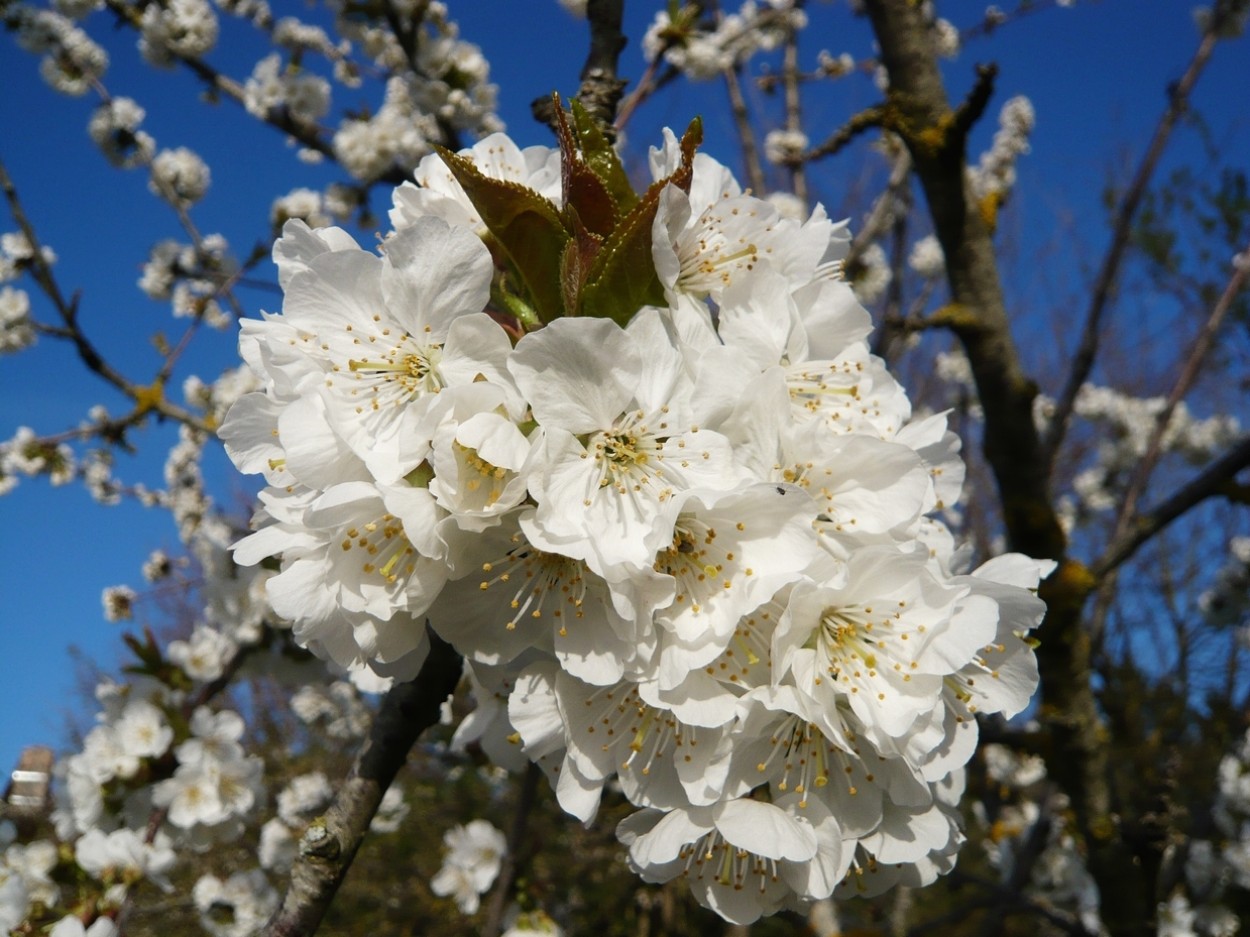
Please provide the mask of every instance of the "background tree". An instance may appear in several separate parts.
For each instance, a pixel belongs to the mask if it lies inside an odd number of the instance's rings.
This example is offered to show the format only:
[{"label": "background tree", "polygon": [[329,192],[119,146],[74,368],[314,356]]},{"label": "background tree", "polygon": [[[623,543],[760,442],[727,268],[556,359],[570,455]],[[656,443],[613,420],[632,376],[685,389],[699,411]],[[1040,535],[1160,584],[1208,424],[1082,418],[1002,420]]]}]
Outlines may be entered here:
[{"label": "background tree", "polygon": [[[1250,742],[1246,741],[1250,438],[1244,434],[1250,223],[1244,124],[1217,124],[1194,104],[1205,71],[1244,58],[1245,2],[1224,0],[1196,12],[1191,59],[1170,79],[1155,130],[1107,174],[1105,233],[1075,231],[1079,264],[1020,230],[1018,172],[1036,122],[1031,103],[998,91],[1010,62],[970,66],[967,55],[993,60],[1008,34],[1062,16],[1074,32],[1095,9],[1037,2],[977,13],[907,0],[863,0],[862,5],[674,3],[659,11],[590,0],[588,53],[582,73],[546,75],[533,110],[543,123],[559,123],[544,84],[558,84],[621,149],[634,183],[645,176],[643,120],[671,101],[701,100],[709,145],[737,146],[742,180],[786,214],[805,219],[817,201],[853,219],[842,272],[875,317],[874,348],[910,388],[917,407],[952,411],[968,463],[967,492],[948,522],[979,563],[1008,549],[1057,563],[1039,591],[1049,610],[1037,637],[1041,693],[1027,720],[984,719],[963,810],[967,842],[955,870],[930,886],[826,903],[751,925],[752,934],[800,932],[1230,934],[1250,911]],[[299,21],[261,3],[3,4],[4,23],[54,89],[95,100],[88,133],[112,165],[144,174],[183,232],[152,246],[139,286],[173,312],[176,332],[156,335],[142,368],[120,365],[103,298],[76,292],[40,236],[48,211],[23,196],[29,182],[0,171],[13,228],[0,243],[2,347],[32,360],[66,349],[119,400],[67,431],[21,429],[2,451],[0,482],[10,490],[26,475],[83,483],[102,504],[130,498],[171,511],[184,552],[151,556],[143,571],[156,590],[187,595],[178,638],[132,637],[129,685],[101,684],[102,719],[62,770],[62,810],[93,771],[111,839],[68,836],[66,820],[8,847],[0,874],[0,924],[25,935],[74,914],[88,928],[100,914],[136,933],[195,917],[212,933],[270,933],[345,932],[454,933],[466,926],[448,891],[484,933],[561,926],[570,934],[706,933],[718,921],[675,885],[644,886],[616,864],[611,826],[628,811],[619,796],[590,831],[564,820],[539,773],[513,761],[511,781],[486,763],[502,759],[483,723],[502,715],[497,691],[464,681],[443,729],[432,729],[460,672],[455,652],[438,642],[415,683],[337,682],[280,628],[263,601],[263,574],[235,568],[227,553],[247,519],[214,503],[233,483],[216,480],[210,451],[242,376],[200,379],[200,367],[219,368],[238,322],[276,305],[268,246],[288,218],[378,230],[391,193],[438,146],[454,152],[501,126],[490,68],[441,3],[332,5]],[[223,159],[159,145],[144,127],[144,106],[111,90],[108,62],[133,53],[150,65],[190,76],[209,104],[257,124],[297,153],[307,183],[272,202],[265,233],[208,235],[196,216]],[[114,468],[159,425],[174,428],[160,491],[114,477]],[[467,867],[441,861],[441,834],[484,814],[506,833]],[[105,597],[112,616],[158,618],[147,596],[119,587]],[[193,777],[180,744],[216,746],[212,783]],[[175,857],[164,831],[171,822],[211,851]],[[1056,303],[1032,289],[1037,265],[1068,287]],[[621,64],[627,37],[645,52],[645,71]],[[1180,135],[1199,142],[1190,162],[1168,161]],[[255,221],[261,214],[240,190],[224,203]],[[812,49],[845,36],[857,43],[841,56]],[[396,774],[410,811],[382,798]],[[119,835],[147,816],[144,844]],[[5,70],[34,66],[11,49]],[[514,137],[552,141],[538,125]]]}]

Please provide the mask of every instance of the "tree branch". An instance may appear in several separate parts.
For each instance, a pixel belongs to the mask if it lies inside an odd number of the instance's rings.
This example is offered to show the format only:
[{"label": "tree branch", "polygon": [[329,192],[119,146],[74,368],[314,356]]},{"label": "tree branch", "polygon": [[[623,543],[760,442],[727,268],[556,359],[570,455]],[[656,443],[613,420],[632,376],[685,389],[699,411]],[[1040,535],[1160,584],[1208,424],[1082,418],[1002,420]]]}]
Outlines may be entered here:
[{"label": "tree branch", "polygon": [[735,63],[724,69],[723,73],[735,126],[743,152],[744,166],[749,187],[757,194],[761,196],[766,193],[766,182],[762,165],[760,161],[758,145],[752,125],[749,110],[742,90],[740,76],[741,65]]},{"label": "tree branch", "polygon": [[1188,105],[1188,98],[1210,58],[1217,40],[1214,24],[1218,17],[1214,17],[1202,37],[1197,50],[1180,81],[1170,87],[1168,104],[1134,176],[1116,210],[1111,240],[1092,289],[1080,342],[1073,357],[1071,369],[1061,392],[1043,444],[1046,474],[1050,474],[1068,428],[1075,405],[1077,395],[1092,371],[1100,342],[1102,321],[1128,247],[1133,220],[1173,129]]},{"label": "tree branch", "polygon": [[453,649],[431,632],[431,651],[416,680],[395,685],[385,697],[365,743],[326,814],[307,829],[300,841],[300,855],[292,869],[291,882],[282,903],[262,932],[265,937],[308,937],[315,933],[347,873],[383,797],[421,732],[438,721],[441,705],[455,687],[461,675],[460,659]]},{"label": "tree branch", "polygon": [[[801,100],[799,87],[798,36],[795,28],[788,28],[786,32],[783,71],[785,94],[785,121],[787,130],[796,133],[802,132]],[[790,175],[791,189],[806,209],[809,202],[808,182],[804,164],[800,161],[788,165]]]},{"label": "tree branch", "polygon": [[581,83],[576,97],[610,138],[614,138],[617,112],[627,81],[618,77],[617,70],[619,57],[627,42],[622,29],[624,0],[588,0],[587,14],[590,30],[590,47],[587,58],[580,75]]},{"label": "tree branch", "polygon": [[[1241,256],[1248,260],[1235,263],[1233,273],[1199,333],[1161,412],[1157,416],[1143,455],[1136,468],[1118,510],[1111,540],[1111,544],[1128,543],[1130,530],[1134,525],[1137,506],[1163,453],[1163,440],[1176,408],[1198,378],[1200,370],[1214,344],[1216,335],[1237,296],[1245,286],[1250,274],[1250,244]],[[1173,519],[1174,515],[1150,531],[1152,536]],[[1142,540],[1135,542],[1124,560],[1139,546]],[[1138,528],[1133,534],[1143,533],[1143,528]]]},{"label": "tree branch", "polygon": [[1207,466],[1203,471],[1150,512],[1142,516],[1111,544],[1092,569],[1094,576],[1100,577],[1110,574],[1130,558],[1146,542],[1187,511],[1211,497],[1222,496],[1241,502],[1246,498],[1246,491],[1235,483],[1235,475],[1250,466],[1250,437],[1245,437],[1221,457]]},{"label": "tree branch", "polygon": [[72,342],[79,357],[85,367],[126,396],[136,405],[134,411],[122,420],[123,425],[137,425],[150,413],[154,412],[209,434],[214,431],[201,417],[168,401],[163,394],[159,381],[145,387],[133,383],[109,364],[83,331],[78,321],[78,295],[67,300],[43,254],[41,243],[23,208],[17,189],[2,162],[0,162],[0,184],[15,222],[25,237],[32,251],[29,267],[30,274],[57,311],[63,323],[63,328],[56,330],[58,337],[64,337]]}]

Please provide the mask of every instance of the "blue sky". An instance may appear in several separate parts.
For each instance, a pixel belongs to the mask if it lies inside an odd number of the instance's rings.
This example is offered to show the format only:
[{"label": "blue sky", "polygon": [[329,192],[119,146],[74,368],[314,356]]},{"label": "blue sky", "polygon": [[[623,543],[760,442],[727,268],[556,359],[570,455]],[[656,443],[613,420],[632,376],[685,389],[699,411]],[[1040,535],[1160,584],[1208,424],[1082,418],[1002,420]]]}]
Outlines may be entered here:
[{"label": "blue sky", "polygon": [[[954,95],[968,88],[974,62],[997,60],[1002,68],[991,112],[1013,94],[1028,94],[1038,114],[1031,155],[1024,158],[1008,224],[1020,241],[1020,258],[1048,253],[1047,266],[1018,263],[1009,287],[1019,299],[1058,304],[1081,294],[1104,237],[1099,193],[1111,173],[1139,154],[1164,104],[1166,83],[1179,75],[1197,43],[1189,0],[1105,0],[1041,13],[972,45],[947,70]],[[102,509],[77,487],[54,490],[39,480],[0,500],[0,659],[5,678],[0,703],[0,773],[7,772],[26,743],[64,744],[67,711],[81,709],[68,648],[77,645],[88,660],[112,670],[121,656],[120,627],[103,621],[99,593],[109,584],[141,585],[140,565],[151,549],[178,547],[169,516],[130,504]],[[179,334],[164,305],[150,302],[134,287],[150,243],[181,234],[173,215],[148,193],[144,175],[113,170],[93,148],[84,130],[94,101],[59,97],[42,83],[35,58],[18,50],[8,35],[0,37],[0,153],[40,234],[60,255],[57,270],[65,289],[83,289],[82,320],[107,355],[138,379],[157,365],[149,337],[157,330]],[[228,105],[210,109],[198,104],[199,85],[183,72],[156,72],[138,60],[131,33],[116,31],[98,14],[90,30],[112,53],[107,85],[114,95],[133,95],[148,111],[145,127],[162,146],[191,146],[213,167],[213,188],[193,215],[202,232],[222,231],[240,253],[265,234],[271,198],[293,188],[338,178],[332,171],[299,164],[277,134]],[[464,37],[482,46],[501,91],[501,113],[519,143],[549,143],[548,133],[529,118],[529,101],[556,88],[572,93],[584,51],[584,28],[550,0],[451,0]],[[30,353],[0,359],[0,438],[10,438],[20,424],[48,434],[75,425],[95,401],[120,411],[121,399],[83,369],[68,348],[46,339]],[[1242,104],[1250,79],[1248,41],[1243,39],[1221,50],[1194,100],[1214,128],[1230,162],[1250,165],[1250,118]],[[706,116],[707,151],[736,166],[720,85],[675,85],[639,112],[627,135],[635,154],[642,154],[664,125],[683,127],[696,112]],[[867,26],[825,3],[813,3],[804,61],[811,65],[819,48],[868,55]],[[857,77],[808,100],[814,140],[878,97],[870,81]],[[117,475],[155,485],[173,432],[159,427],[134,437],[141,455],[119,460]],[[835,214],[856,159],[848,154],[817,166],[812,180]],[[209,379],[236,359],[232,334],[203,336],[191,371]],[[622,59],[622,73],[636,79],[643,71],[639,39],[659,3],[627,2],[630,43]],[[243,78],[265,49],[245,36],[208,57],[226,72]],[[1176,165],[1196,157],[1196,136],[1184,133],[1170,158]],[[249,311],[278,308],[272,293],[241,291]],[[222,470],[214,490],[226,497],[251,485]],[[981,6],[949,1],[942,10],[958,23]],[[994,128],[991,120],[979,127],[973,150],[986,146]],[[13,230],[6,213],[0,211],[0,230]]]}]

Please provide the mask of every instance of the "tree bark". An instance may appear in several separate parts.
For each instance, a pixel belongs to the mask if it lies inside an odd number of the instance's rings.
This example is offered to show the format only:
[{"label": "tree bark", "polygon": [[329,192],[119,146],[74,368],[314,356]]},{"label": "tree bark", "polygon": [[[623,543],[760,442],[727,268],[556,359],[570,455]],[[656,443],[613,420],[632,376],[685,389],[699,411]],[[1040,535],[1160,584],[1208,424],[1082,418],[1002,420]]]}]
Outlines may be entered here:
[{"label": "tree bark", "polygon": [[351,770],[325,814],[313,822],[301,838],[299,856],[292,870],[290,884],[282,903],[263,931],[263,937],[309,937],[316,932],[348,871],[388,787],[405,763],[410,749],[422,732],[438,721],[442,704],[453,691],[461,676],[461,662],[454,650],[431,632],[431,651],[416,680],[395,685],[387,694]]},{"label": "tree bark", "polygon": [[1038,387],[1024,374],[1009,326],[990,230],[966,182],[966,138],[972,124],[987,102],[994,72],[982,68],[981,80],[963,106],[951,108],[921,5],[910,0],[866,0],[865,4],[889,78],[884,125],[898,133],[909,149],[945,258],[951,301],[940,320],[957,335],[969,360],[985,416],[982,450],[995,478],[1010,548],[1036,557],[1055,559],[1060,565],[1040,590],[1048,605],[1038,656],[1042,679],[1041,720],[1051,742],[1047,768],[1070,798],[1078,830],[1084,834],[1089,867],[1101,889],[1104,919],[1115,934],[1143,934],[1154,914],[1154,881],[1149,869],[1124,845],[1113,812],[1101,722],[1091,680],[1091,643],[1083,625],[1082,609],[1097,582],[1084,565],[1068,557],[1066,540],[1048,489],[1047,464],[1032,413]]}]

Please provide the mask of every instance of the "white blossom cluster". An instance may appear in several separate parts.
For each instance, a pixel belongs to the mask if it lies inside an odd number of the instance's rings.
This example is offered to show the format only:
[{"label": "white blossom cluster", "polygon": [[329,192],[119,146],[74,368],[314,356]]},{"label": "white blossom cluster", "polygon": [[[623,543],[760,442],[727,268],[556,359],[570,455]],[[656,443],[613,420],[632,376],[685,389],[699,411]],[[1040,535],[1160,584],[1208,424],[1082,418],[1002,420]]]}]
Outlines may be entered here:
[{"label": "white blossom cluster", "polygon": [[[282,874],[287,873],[298,856],[298,838],[314,815],[324,809],[333,797],[334,791],[325,775],[319,771],[293,777],[276,797],[277,815],[266,822],[261,828],[258,858],[261,868]],[[398,788],[392,788],[401,796]]]},{"label": "white blossom cluster", "polygon": [[[433,149],[432,144],[446,140],[448,131],[481,136],[503,128],[495,112],[498,88],[489,81],[489,64],[477,46],[459,38],[457,25],[448,18],[445,3],[432,2],[425,6],[412,63],[390,28],[368,24],[345,5],[335,22],[338,34],[357,44],[374,65],[389,73],[383,104],[370,116],[349,117],[341,123],[333,138],[333,150],[341,165],[357,179],[368,182],[394,169],[410,171]],[[350,84],[352,78],[336,67],[336,76]]]},{"label": "white blossom cluster", "polygon": [[184,206],[199,201],[206,193],[211,180],[211,173],[206,163],[193,151],[185,146],[161,151],[151,161],[151,180],[148,186],[153,193],[177,206]]},{"label": "white blossom cluster", "polygon": [[30,304],[28,294],[23,290],[7,286],[0,287],[0,354],[24,350],[36,342],[36,332],[30,316]]},{"label": "white blossom cluster", "polygon": [[39,440],[31,428],[22,426],[18,428],[12,440],[0,441],[0,494],[7,494],[15,488],[22,477],[46,476],[52,485],[65,484],[74,478],[76,463],[72,448],[64,443],[50,444]]},{"label": "white blossom cluster", "polygon": [[[130,685],[102,683],[95,694],[103,707],[79,752],[63,760],[56,768],[63,794],[51,817],[60,846],[43,838],[24,845],[9,844],[0,856],[0,925],[6,932],[22,925],[36,909],[41,917],[73,911],[50,928],[53,934],[109,935],[134,885],[147,881],[168,892],[178,848],[202,849],[217,839],[238,836],[244,817],[260,804],[260,759],[244,754],[239,742],[244,722],[235,712],[196,707],[188,720],[181,715],[186,693],[146,677]],[[96,893],[88,902],[82,887],[67,890],[57,883],[95,881]],[[157,815],[163,822],[151,825]]]},{"label": "white blossom cluster", "polygon": [[158,67],[172,67],[179,58],[199,58],[211,51],[216,44],[219,32],[219,21],[208,0],[163,0],[163,2],[150,4],[143,8],[139,24],[140,32],[139,49],[145,60]]},{"label": "white blossom cluster", "polygon": [[132,99],[127,97],[117,97],[103,103],[95,110],[88,124],[88,133],[110,163],[120,168],[131,168],[149,163],[155,151],[155,141],[149,134],[139,129],[145,116],[145,110]]},{"label": "white blossom cluster", "polygon": [[290,117],[298,122],[315,122],[328,112],[331,98],[331,89],[328,81],[319,75],[284,66],[280,55],[275,52],[260,60],[254,68],[244,87],[244,104],[247,111],[255,116],[265,118],[273,109],[283,108]]},{"label": "white blossom cluster", "polygon": [[871,304],[882,296],[893,279],[893,273],[887,256],[881,245],[875,242],[868,245],[861,254],[858,263],[853,271],[848,271],[852,277],[851,284],[856,297],[863,303]]},{"label": "white blossom cluster", "polygon": [[[34,249],[25,234],[19,231],[0,234],[0,282],[13,281],[30,266],[35,257]],[[40,250],[40,258],[45,265],[53,265],[56,261],[56,254],[50,247],[42,246]]]},{"label": "white blossom cluster", "polygon": [[[266,594],[299,643],[346,670],[364,665],[399,680],[416,677],[428,651],[426,621],[468,659],[480,707],[474,731],[484,750],[511,750],[544,766],[566,811],[589,823],[610,781],[641,809],[619,828],[632,865],[648,882],[684,877],[700,901],[739,923],[842,890],[871,894],[898,882],[925,883],[954,863],[963,766],[976,746],[976,713],[1019,713],[1038,680],[1028,635],[1044,611],[1033,590],[1050,566],[1013,554],[969,574],[937,512],[956,503],[964,470],[943,416],[912,420],[907,395],[866,347],[870,319],[837,273],[850,235],[820,210],[801,223],[741,190],[724,166],[669,139],[653,153],[648,245],[627,276],[653,286],[659,303],[627,307],[616,322],[587,301],[585,315],[535,320],[521,295],[498,300],[520,318],[488,313],[497,264],[481,238],[501,223],[488,196],[470,199],[455,172],[512,184],[499,190],[561,218],[561,152],[490,136],[449,163],[430,155],[398,192],[381,254],[362,249],[345,231],[289,221],[274,251],[285,296],[282,312],[243,322],[239,349],[264,389],[241,397],[220,432],[238,468],[267,478],[254,532],[234,547],[241,564],[280,559]],[[508,269],[540,295],[543,281],[522,259]]]},{"label": "white blossom cluster", "polygon": [[1250,890],[1250,735],[1249,731],[1220,762],[1217,777],[1218,790],[1212,812],[1216,833],[1213,839],[1194,839],[1188,844],[1183,883],[1159,909],[1159,934],[1171,937],[1232,937],[1240,931],[1241,919],[1228,905],[1244,904],[1245,892]]},{"label": "white blossom cluster", "polygon": [[[95,829],[79,839],[73,849],[74,862],[82,872],[105,889],[102,905],[108,908],[117,906],[124,898],[129,883],[147,878],[168,891],[170,887],[166,874],[174,864],[174,855],[164,836],[148,842],[140,831],[118,829],[108,833]],[[0,846],[7,846],[0,855],[0,931],[15,931],[25,923],[28,910],[33,905],[56,907],[63,897],[63,891],[55,876],[60,858],[55,844],[46,840],[37,840],[26,845],[7,842],[4,829],[0,827]],[[113,937],[117,932],[115,923],[109,916],[102,916],[86,927],[77,914],[71,913],[60,919],[46,932],[57,937]]]},{"label": "white blossom cluster", "polygon": [[[171,834],[201,843],[232,835],[241,818],[258,804],[261,765],[258,758],[244,754],[239,742],[243,729],[242,718],[230,711],[215,712],[199,707],[190,721],[190,736],[175,746],[175,735],[163,708],[145,697],[129,698],[123,687],[105,698],[99,724],[87,735],[82,752],[69,757],[57,767],[63,773],[68,801],[55,815],[59,835],[66,840],[100,826],[114,806],[105,800],[122,797],[122,814],[141,831],[153,806],[165,808]],[[152,786],[145,784],[139,768],[147,761],[159,758],[172,751],[178,765],[171,777]]]},{"label": "white blossom cluster", "polygon": [[[30,315],[30,299],[25,290],[7,285],[0,285],[0,355],[21,351],[32,346],[37,341],[37,333]],[[29,266],[34,258],[34,252],[27,238],[20,232],[6,232],[0,236],[0,284],[18,279]],[[47,265],[56,261],[55,253],[49,248],[43,247],[40,256]]]},{"label": "white blossom cluster", "polygon": [[1218,626],[1239,628],[1243,636],[1243,643],[1250,644],[1250,562],[1250,536],[1233,537],[1228,544],[1228,558],[1223,566],[1217,571],[1213,584],[1199,596],[1199,607],[1209,622]]},{"label": "white blossom cluster", "polygon": [[943,276],[945,272],[945,260],[943,250],[936,236],[931,234],[916,241],[913,245],[907,260],[908,266],[919,275],[927,279],[937,278]]},{"label": "white blossom cluster", "polygon": [[37,9],[19,3],[6,10],[6,23],[15,33],[19,45],[27,51],[41,56],[40,75],[55,91],[72,96],[80,96],[88,92],[107,70],[109,59],[105,50],[95,42],[67,16],[54,11]]},{"label": "white blossom cluster", "polygon": [[339,679],[326,686],[308,685],[302,687],[292,696],[291,703],[292,710],[299,719],[310,726],[315,725],[319,732],[332,739],[353,740],[363,738],[369,727],[370,715],[353,684]]},{"label": "white blossom cluster", "polygon": [[990,149],[982,154],[976,167],[969,167],[968,172],[972,191],[979,200],[989,196],[1005,196],[1016,183],[1016,160],[1029,152],[1029,137],[1034,128],[1036,119],[1033,105],[1026,96],[1016,96],[1005,102],[999,113],[999,128],[995,135]]},{"label": "white blossom cluster", "polygon": [[[1164,397],[1138,398],[1108,387],[1084,385],[1077,395],[1074,411],[1076,415],[1102,426],[1093,462],[1073,479],[1073,488],[1079,501],[1077,511],[1104,511],[1113,509],[1119,501],[1119,493],[1145,453],[1159,416],[1168,403]],[[1162,452],[1174,453],[1198,465],[1207,461],[1242,436],[1243,430],[1237,418],[1229,414],[1217,414],[1204,418],[1194,416],[1182,400],[1175,408],[1161,442]]]},{"label": "white blossom cluster", "polygon": [[[237,264],[224,237],[215,233],[201,237],[197,244],[187,244],[171,239],[162,240],[152,246],[138,282],[139,288],[151,299],[168,301],[175,318],[201,318],[213,328],[224,328],[235,322],[217,297],[237,271]],[[163,184],[153,190],[177,196],[170,201],[191,201],[203,194],[200,182],[207,187],[208,167],[201,165],[205,174],[198,175],[193,162],[161,168]],[[153,163],[154,176],[159,171]]]},{"label": "white blossom cluster", "polygon": [[801,130],[772,130],[765,136],[765,156],[770,162],[781,165],[795,162],[801,159],[803,153],[809,145],[808,137]]},{"label": "white blossom cluster", "polygon": [[192,891],[192,898],[200,915],[199,920],[205,931],[214,937],[249,937],[259,931],[278,907],[279,895],[260,869],[235,872],[224,880],[214,875],[206,875],[198,879]]},{"label": "white blossom cluster", "polygon": [[710,29],[699,22],[699,6],[689,3],[682,5],[675,17],[665,10],[659,12],[643,38],[642,43],[645,58],[652,62],[660,58],[692,80],[708,80],[720,77],[726,70],[743,63],[756,54],[777,49],[791,32],[803,29],[807,24],[806,14],[794,0],[768,0],[764,3],[746,0],[736,13],[719,16]]},{"label": "white blossom cluster", "polygon": [[[1089,384],[1081,386],[1074,403],[1074,414],[1100,428],[1089,461],[1073,478],[1071,492],[1059,497],[1061,520],[1068,530],[1091,514],[1115,509],[1133,472],[1145,454],[1167,400],[1163,396],[1137,397],[1111,387]],[[1216,413],[1208,417],[1196,417],[1182,400],[1174,409],[1160,443],[1162,453],[1172,453],[1194,464],[1204,464],[1245,435],[1237,416]],[[981,419],[982,409],[975,396],[975,384],[967,359],[959,350],[938,354],[936,373],[972,403],[967,412],[975,419]],[[1034,420],[1041,431],[1051,422],[1056,401],[1041,393],[1034,402]],[[1230,600],[1237,609],[1243,604],[1222,585],[1216,584],[1220,602]],[[1226,576],[1232,577],[1229,584],[1236,583],[1235,558]],[[1216,602],[1216,592],[1210,592],[1203,602]]]},{"label": "white blossom cluster", "polygon": [[[1097,884],[1086,866],[1082,850],[1064,821],[1071,811],[1066,796],[1045,788],[1047,773],[1044,761],[1035,755],[1022,754],[993,743],[982,748],[987,778],[998,787],[992,811],[982,801],[973,802],[974,820],[986,830],[982,844],[988,859],[1004,884],[1014,880],[1026,882],[1026,893],[1045,902],[1048,907],[1069,914],[1088,935],[1106,933],[1099,914],[1100,900]],[[1030,863],[1022,870],[1019,863]]]}]

